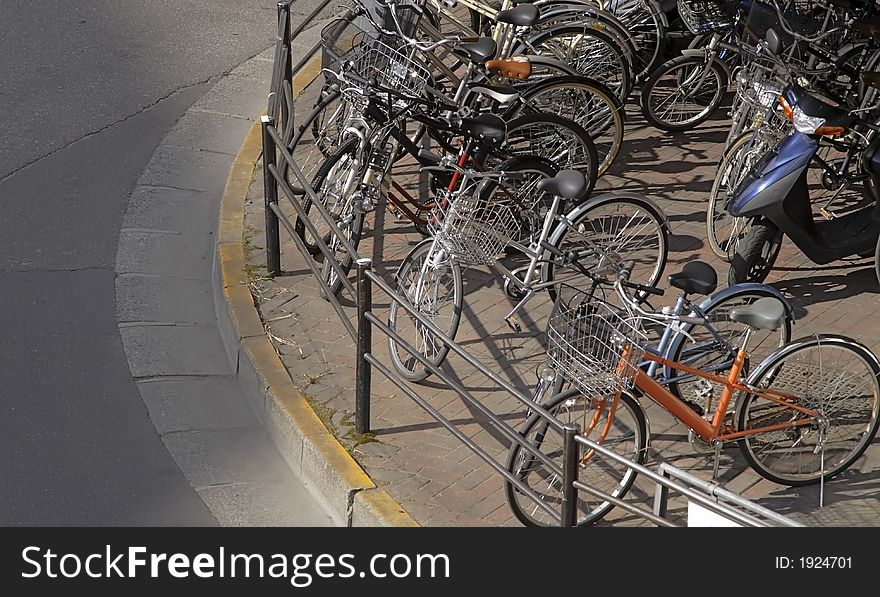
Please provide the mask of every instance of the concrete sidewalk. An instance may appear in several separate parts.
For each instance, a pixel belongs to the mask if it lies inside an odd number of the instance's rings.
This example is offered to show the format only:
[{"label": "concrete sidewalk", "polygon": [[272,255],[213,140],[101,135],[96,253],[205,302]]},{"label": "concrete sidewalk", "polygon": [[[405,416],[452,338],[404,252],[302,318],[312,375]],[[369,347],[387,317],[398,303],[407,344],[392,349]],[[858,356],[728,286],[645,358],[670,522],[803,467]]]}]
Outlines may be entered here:
[{"label": "concrete sidewalk", "polygon": [[[295,387],[371,480],[393,500],[383,502],[394,512],[394,501],[423,526],[518,526],[504,499],[502,479],[381,374],[374,370],[372,390],[372,436],[359,437],[353,429],[355,349],[330,305],[318,296],[317,285],[286,232],[282,229],[282,276],[269,280],[265,275],[263,192],[262,172],[258,165],[244,203],[243,240],[246,262],[242,267],[263,325]],[[634,106],[630,106],[626,142],[612,171],[598,182],[597,189],[633,190],[657,200],[669,218],[671,233],[670,255],[665,274],[673,273],[690,260],[701,259],[714,264],[721,280],[726,280],[727,265],[714,257],[705,242],[705,207],[726,133],[725,120],[706,123],[697,131],[677,135],[665,134],[645,125]],[[816,332],[834,332],[858,338],[875,350],[880,346],[880,322],[870,316],[880,305],[872,259],[843,260],[820,268],[811,264],[787,243],[770,280],[798,306],[793,338]],[[857,464],[825,487],[825,507],[819,508],[818,486],[798,489],[778,486],[752,473],[733,445],[722,453],[721,481],[726,488],[810,526],[880,526],[879,490],[880,445],[876,442]],[[465,271],[465,306],[457,341],[525,393],[531,393],[545,349],[541,340],[549,307],[548,299],[537,299],[528,305],[523,333],[512,333],[502,319],[511,304],[496,279],[481,267]],[[485,418],[433,378],[411,387],[503,465],[508,447],[507,441]],[[369,223],[358,251],[372,258],[378,273],[388,280],[411,247],[422,238],[410,225],[379,209]],[[684,429],[656,406],[647,406],[652,442],[648,465],[655,467],[662,459],[707,479],[711,477],[712,458],[692,452]],[[444,367],[494,413],[515,427],[523,420],[520,404],[462,360],[451,356]],[[646,506],[653,497],[654,485],[641,479],[626,499]],[[644,526],[645,522],[617,508],[600,525]],[[374,333],[374,354],[389,364],[386,338]],[[373,308],[382,319],[387,311],[387,302],[377,293]],[[672,514],[684,514],[686,503],[678,499],[670,508]],[[376,523],[400,523],[379,515]],[[353,304],[346,311],[354,317]]]}]

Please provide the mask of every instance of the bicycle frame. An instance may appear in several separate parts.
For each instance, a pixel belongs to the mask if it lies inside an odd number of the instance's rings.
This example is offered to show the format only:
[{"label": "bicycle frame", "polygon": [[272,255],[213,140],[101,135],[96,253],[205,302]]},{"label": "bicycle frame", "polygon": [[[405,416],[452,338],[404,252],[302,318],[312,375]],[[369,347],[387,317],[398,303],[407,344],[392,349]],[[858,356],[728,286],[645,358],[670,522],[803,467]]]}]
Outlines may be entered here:
[{"label": "bicycle frame", "polygon": [[[704,441],[718,448],[725,442],[777,431],[812,425],[815,418],[821,416],[817,411],[794,404],[799,397],[770,388],[762,389],[749,385],[740,378],[747,356],[746,346],[751,333],[747,331],[742,345],[739,349],[727,377],[713,374],[646,352],[646,360],[681,371],[723,386],[722,394],[709,418],[704,418],[660,383],[640,368],[636,369],[633,381],[634,386],[639,392],[663,408],[690,429]],[[728,407],[735,392],[745,392],[806,416],[806,418],[799,419],[737,431],[725,422]],[[619,383],[611,398],[608,418],[598,437],[598,441],[603,441],[612,421],[622,390]],[[599,418],[598,414],[605,405],[600,404],[596,415],[581,432],[587,438],[594,432]],[[628,346],[623,352],[619,368],[627,367]],[[592,455],[588,453],[582,457],[582,463]],[[597,400],[602,403],[610,398],[604,397]]]},{"label": "bicycle frame", "polygon": [[[693,431],[707,443],[716,444],[775,431],[810,425],[819,414],[814,410],[799,406],[793,403],[798,397],[771,389],[760,389],[745,384],[739,377],[744,365],[747,355],[745,348],[748,338],[748,333],[742,347],[738,350],[737,355],[726,378],[651,354],[646,354],[646,359],[722,385],[724,388],[710,420],[704,418],[673,394],[656,380],[640,370],[635,371],[634,385],[643,394],[662,407]],[[734,392],[745,392],[767,400],[785,408],[807,415],[808,418],[754,428],[742,431],[736,431],[724,425],[727,409]],[[615,402],[619,397],[619,391],[615,396]]]}]

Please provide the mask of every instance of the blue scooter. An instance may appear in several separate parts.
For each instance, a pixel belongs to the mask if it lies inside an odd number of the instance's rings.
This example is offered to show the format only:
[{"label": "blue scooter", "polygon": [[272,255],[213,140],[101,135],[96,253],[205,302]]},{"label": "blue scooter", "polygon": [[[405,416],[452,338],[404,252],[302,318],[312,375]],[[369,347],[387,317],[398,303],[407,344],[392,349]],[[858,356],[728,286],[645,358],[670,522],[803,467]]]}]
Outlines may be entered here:
[{"label": "blue scooter", "polygon": [[[825,220],[814,219],[807,181],[807,170],[817,151],[821,137],[837,138],[857,126],[868,133],[880,131],[880,126],[859,117],[821,97],[796,86],[788,86],[780,101],[786,114],[794,124],[794,130],[775,148],[758,161],[735,192],[728,209],[732,216],[749,218],[748,228],[731,261],[728,278],[730,284],[746,281],[763,282],[773,267],[779,252],[783,236],[787,236],[803,254],[816,264],[825,264],[852,255],[873,255],[880,237],[880,200],[876,199],[840,216]],[[856,157],[864,177],[872,179],[875,189],[880,181],[880,135],[875,137]]]}]

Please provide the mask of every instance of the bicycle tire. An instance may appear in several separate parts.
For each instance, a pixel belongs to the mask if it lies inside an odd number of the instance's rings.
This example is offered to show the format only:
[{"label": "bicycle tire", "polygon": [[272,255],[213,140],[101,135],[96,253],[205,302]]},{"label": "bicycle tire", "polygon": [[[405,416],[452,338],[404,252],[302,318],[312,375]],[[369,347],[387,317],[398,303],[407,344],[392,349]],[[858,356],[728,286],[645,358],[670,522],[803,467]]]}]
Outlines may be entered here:
[{"label": "bicycle tire", "polygon": [[[707,64],[702,56],[679,56],[664,63],[647,77],[641,89],[640,98],[640,110],[645,119],[654,127],[669,132],[679,132],[689,130],[708,120],[719,107],[727,87],[727,76],[723,69],[713,61]],[[681,95],[689,92],[687,82],[699,78],[706,67],[709,71],[701,84],[693,101]],[[672,119],[670,110],[677,104],[671,103],[677,98],[687,99],[687,103],[679,110],[687,110],[682,118]],[[663,91],[670,88],[669,94]]]},{"label": "bicycle tire", "polygon": [[527,35],[512,52],[518,54],[536,54],[549,56],[569,63],[577,69],[578,73],[602,82],[609,87],[623,103],[629,95],[633,86],[631,67],[628,60],[611,35],[588,27],[571,24],[561,24]]},{"label": "bicycle tire", "polygon": [[[341,177],[336,175],[341,171],[345,173],[349,165],[345,163],[337,170],[343,158],[359,151],[359,140],[353,139],[342,147],[326,161],[318,171],[311,185],[315,192],[336,219],[335,223],[353,249],[357,250],[363,231],[365,215],[354,203],[351,197],[337,197],[334,201],[327,203],[326,198],[329,190],[324,188],[326,184],[336,184]],[[349,273],[354,262],[354,255],[350,253],[340,238],[332,230],[328,223],[326,234],[323,239],[327,247],[332,252],[332,259],[336,261],[345,276]],[[311,245],[323,259],[322,270],[322,277],[332,294],[338,296],[343,286],[340,274],[331,264],[330,260],[315,244]],[[319,232],[321,223],[327,223],[318,212],[316,207],[312,212],[316,217],[308,216],[313,204],[311,198],[307,193],[303,201],[303,207],[307,217],[315,224]],[[304,224],[298,218],[296,224],[302,225],[304,233],[301,237],[308,250],[312,248],[307,244]],[[322,288],[320,293],[323,298],[330,298]]]},{"label": "bicycle tire", "polygon": [[[606,436],[600,443],[630,461],[640,464],[644,463],[648,444],[648,431],[644,412],[636,400],[628,393],[621,393],[613,417],[613,425],[607,433],[614,433],[613,437]],[[581,434],[595,441],[612,407],[610,399],[589,400],[576,389],[570,389],[550,399],[544,407],[557,420],[564,423],[579,423]],[[593,452],[589,453],[584,445],[578,443],[578,481],[619,498],[624,497],[634,483],[637,473],[633,468]],[[561,513],[562,480],[551,472],[533,455],[523,448],[522,443],[514,442],[508,453],[506,470],[518,480],[537,493],[545,504],[558,507]],[[515,517],[525,526],[552,526],[560,524],[507,479],[505,485],[505,497]],[[521,433],[524,441],[548,457],[561,460],[561,438],[557,432],[549,429],[551,423],[536,413],[528,418]],[[577,526],[588,526],[596,523],[611,511],[614,504],[580,490],[577,505]],[[582,408],[583,414],[576,412],[577,406]],[[531,482],[536,482],[539,487],[532,487]],[[551,438],[559,438],[558,443]]]},{"label": "bicycle tire", "polygon": [[[669,231],[665,216],[658,206],[644,196],[623,192],[610,192],[592,197],[568,213],[550,235],[547,242],[559,252],[578,255],[580,265],[589,270],[606,266],[608,260],[614,261],[633,260],[635,264],[630,277],[632,282],[655,287],[665,267],[668,256]],[[549,252],[544,257],[543,280],[550,282],[558,279],[556,261]],[[556,286],[550,286],[547,291],[554,302],[557,297]],[[636,292],[636,299],[644,299],[645,295]],[[602,254],[597,258],[594,253],[597,247]],[[649,239],[645,235],[653,235],[656,241]]]},{"label": "bicycle tire", "polygon": [[636,47],[636,62],[633,69],[635,82],[644,81],[656,68],[664,56],[667,35],[668,23],[666,16],[657,2],[650,0],[639,0],[628,2],[618,0],[614,3],[602,2],[608,11],[624,24],[631,33]]},{"label": "bicycle tire", "polygon": [[[507,123],[507,135],[503,150],[513,156],[537,156],[550,160],[559,169],[576,169],[583,173],[588,182],[587,195],[592,191],[598,176],[599,161],[595,145],[592,138],[585,129],[569,118],[549,112],[533,112],[518,116]],[[486,156],[486,168],[497,168],[500,159]]]},{"label": "bicycle tire", "polygon": [[[820,412],[822,419],[817,426],[789,427],[779,431],[744,437],[737,442],[744,458],[757,473],[773,482],[790,486],[804,486],[828,479],[847,469],[862,455],[876,436],[880,415],[880,362],[866,346],[848,337],[837,335],[818,335],[802,338],[789,344],[766,359],[748,378],[748,384],[764,388],[764,379],[769,378],[769,387],[798,397],[798,404]],[[799,413],[749,393],[743,393],[738,400],[735,415],[737,431],[745,431],[751,428],[769,425],[774,421],[792,423]],[[829,438],[821,442],[821,426],[828,426]],[[853,359],[845,368],[841,363],[846,353]],[[826,395],[825,388],[830,388],[835,397]],[[819,355],[805,354],[815,349]],[[820,441],[813,445],[817,435]]]},{"label": "bicycle tire", "polygon": [[592,139],[598,156],[597,177],[601,177],[615,162],[624,139],[625,121],[625,111],[623,105],[608,87],[588,77],[576,76],[551,77],[521,91],[521,101],[517,103],[505,114],[504,118],[513,118],[533,110],[544,111],[554,108],[559,113],[570,117],[585,129]]},{"label": "bicycle tire", "polygon": [[[310,185],[320,198],[320,190],[331,171],[346,157],[359,149],[359,141],[355,139],[350,139],[333,153],[325,159],[315,173]],[[307,218],[312,222],[326,245],[330,240],[330,229],[313,204],[310,194],[306,193],[302,199],[302,206]],[[309,233],[305,224],[298,214],[294,222],[294,229],[301,239],[309,252],[313,255],[320,255],[320,250],[313,236]],[[336,205],[329,206],[330,210]]]},{"label": "bicycle tire", "polygon": [[[435,245],[434,240],[429,237],[416,245],[403,260],[395,276],[395,287],[421,314],[431,318],[433,323],[451,339],[455,337],[460,321],[463,304],[463,280],[460,266],[448,256],[442,261],[432,266],[428,263]],[[419,382],[431,376],[431,371],[398,343],[394,335],[406,336],[405,324],[411,325],[415,332],[416,342],[407,337],[402,338],[419,351],[429,362],[438,367],[443,363],[450,349],[407,312],[397,301],[392,300],[389,309],[388,326],[395,334],[389,334],[388,343],[392,364],[399,375],[412,382]],[[451,313],[439,324],[436,320],[439,309],[429,301],[445,300],[448,294],[440,291],[451,283],[452,298]]]},{"label": "bicycle tire", "polygon": [[730,215],[727,210],[730,196],[739,185],[750,169],[761,157],[775,145],[778,139],[776,134],[767,135],[762,129],[746,131],[738,136],[725,150],[719,163],[710,193],[709,202],[706,215],[707,238],[711,251],[718,257],[728,262],[742,239],[747,219]]}]

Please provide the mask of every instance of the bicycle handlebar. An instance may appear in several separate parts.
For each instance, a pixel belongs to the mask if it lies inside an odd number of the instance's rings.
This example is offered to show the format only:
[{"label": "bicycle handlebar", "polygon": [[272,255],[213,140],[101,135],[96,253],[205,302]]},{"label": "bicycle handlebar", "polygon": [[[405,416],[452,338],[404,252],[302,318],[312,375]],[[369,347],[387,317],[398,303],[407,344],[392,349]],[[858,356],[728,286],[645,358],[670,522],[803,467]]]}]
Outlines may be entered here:
[{"label": "bicycle handlebar", "polygon": [[845,22],[844,26],[833,28],[812,37],[797,33],[789,28],[786,21],[781,8],[779,6],[777,0],[771,0],[774,8],[779,18],[779,23],[782,29],[787,33],[797,39],[811,43],[816,42],[830,35],[847,29],[855,19],[850,19]]}]

